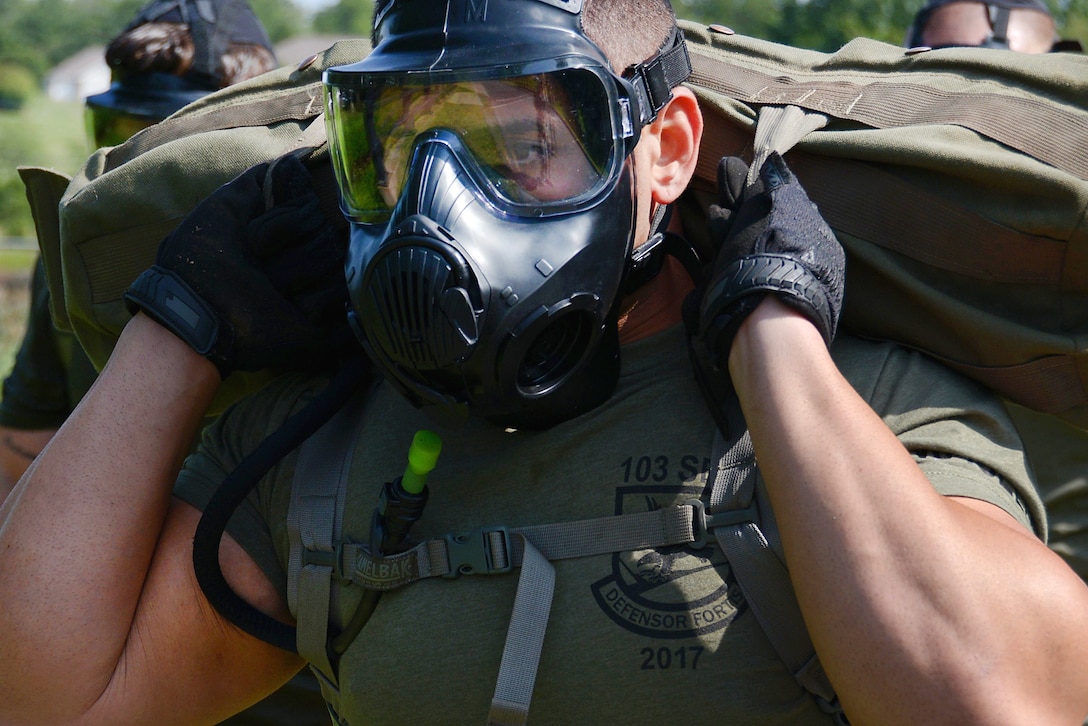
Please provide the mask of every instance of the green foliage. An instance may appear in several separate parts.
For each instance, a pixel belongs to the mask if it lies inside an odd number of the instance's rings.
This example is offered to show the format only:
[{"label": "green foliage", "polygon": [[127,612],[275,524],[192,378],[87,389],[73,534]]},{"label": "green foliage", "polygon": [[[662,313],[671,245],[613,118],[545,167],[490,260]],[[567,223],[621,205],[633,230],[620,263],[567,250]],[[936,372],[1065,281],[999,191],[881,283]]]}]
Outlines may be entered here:
[{"label": "green foliage", "polygon": [[289,0],[249,0],[249,4],[265,28],[272,42],[277,43],[285,39],[308,31],[308,26],[301,9]]},{"label": "green foliage", "polygon": [[800,30],[786,41],[794,45],[830,51],[837,49],[853,38],[868,37],[898,45],[902,44],[917,8],[922,4],[917,0],[812,0],[797,8],[798,22],[793,26]]},{"label": "green foliage", "polygon": [[339,34],[366,37],[370,36],[371,25],[373,14],[373,0],[341,0],[338,4],[319,11],[313,18],[313,25],[314,31],[320,33]]},{"label": "green foliage", "polygon": [[89,145],[84,128],[82,104],[75,102],[54,102],[39,93],[18,111],[0,112],[0,236],[34,237],[33,224],[22,183],[15,167],[28,165],[52,168],[69,175],[76,173],[89,154]]},{"label": "green foliage", "polygon": [[1063,38],[1078,39],[1088,47],[1088,0],[1060,0],[1054,9],[1054,13],[1057,24],[1059,36]]},{"label": "green foliage", "polygon": [[38,85],[33,74],[23,66],[12,63],[0,63],[0,110],[6,110],[19,109],[33,96],[38,92]]},{"label": "green foliage", "polygon": [[39,78],[57,63],[89,45],[108,42],[131,18],[144,3],[140,0],[5,0],[0,6],[0,59],[18,63],[28,68]]},{"label": "green foliage", "polygon": [[897,44],[901,43],[913,16],[924,0],[674,0],[674,7],[680,17],[702,22],[723,24],[742,34],[815,50],[834,51],[854,37],[865,36]]},{"label": "green foliage", "polygon": [[[898,45],[902,44],[913,16],[926,0],[672,0],[678,16],[695,21],[725,25],[740,33],[800,47],[830,52],[836,50],[854,37],[869,37]],[[1054,14],[1060,36],[1079,39],[1088,44],[1088,0],[1048,0]]]},{"label": "green foliage", "polygon": [[673,5],[678,16],[685,19],[724,25],[733,29],[737,32],[745,35],[776,40],[782,16],[788,6],[792,6],[796,0],[674,0]]}]

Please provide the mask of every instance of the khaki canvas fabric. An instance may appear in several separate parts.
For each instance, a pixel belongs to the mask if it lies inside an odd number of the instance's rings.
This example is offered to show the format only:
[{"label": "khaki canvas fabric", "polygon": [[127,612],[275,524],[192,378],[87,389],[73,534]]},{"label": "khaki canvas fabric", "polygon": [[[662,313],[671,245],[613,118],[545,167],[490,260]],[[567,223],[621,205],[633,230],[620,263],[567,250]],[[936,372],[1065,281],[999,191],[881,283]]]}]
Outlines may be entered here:
[{"label": "khaki canvas fabric", "polygon": [[[696,185],[711,193],[717,160],[724,154],[751,155],[754,122],[761,107],[793,105],[828,117],[825,127],[807,135],[786,157],[849,252],[845,326],[861,334],[894,340],[926,351],[1025,406],[1088,429],[1088,57],[1075,54],[1030,55],[975,49],[945,49],[920,53],[859,38],[832,55],[793,48],[684,23],[695,69],[690,82],[706,108],[707,126]],[[59,207],[59,234],[41,236],[56,320],[74,331],[96,365],[102,366],[128,316],[120,299],[125,287],[152,261],[159,240],[203,197],[248,166],[294,149],[316,147],[308,156],[324,188],[329,216],[336,220],[335,189],[325,152],[320,75],[324,67],[359,59],[369,51],[366,40],[340,42],[305,68],[277,71],[213,94],[115,148],[96,152],[65,191]],[[267,379],[236,374],[219,397],[224,404]],[[58,185],[47,180],[36,187],[50,190]]]},{"label": "khaki canvas fabric", "polygon": [[834,55],[803,50],[687,25],[694,70],[691,83],[709,113],[698,175],[706,192],[712,191],[717,159],[726,154],[751,155],[756,117],[763,106],[795,105],[828,118],[825,127],[807,135],[786,158],[848,252],[848,271],[843,325],[860,334],[897,341],[926,351],[1025,406],[1088,429],[1088,56],[1067,53],[1035,56],[978,49],[950,49],[917,53],[867,39],[853,40]]},{"label": "khaki canvas fabric", "polygon": [[[102,368],[129,316],[121,296],[134,279],[153,262],[159,242],[207,195],[251,166],[297,150],[308,163],[323,200],[325,213],[336,225],[347,227],[337,205],[335,185],[325,143],[321,73],[325,67],[356,60],[368,53],[367,41],[342,41],[298,68],[284,68],[235,85],[203,98],[169,118],[133,136],[121,146],[96,150],[57,200],[55,176],[46,170],[24,170],[28,191],[40,198],[31,204],[47,213],[57,209],[56,233],[39,234],[52,298],[52,312],[59,328],[73,331],[96,367]],[[268,381],[269,374],[237,372],[226,381],[213,406],[212,414]]]}]

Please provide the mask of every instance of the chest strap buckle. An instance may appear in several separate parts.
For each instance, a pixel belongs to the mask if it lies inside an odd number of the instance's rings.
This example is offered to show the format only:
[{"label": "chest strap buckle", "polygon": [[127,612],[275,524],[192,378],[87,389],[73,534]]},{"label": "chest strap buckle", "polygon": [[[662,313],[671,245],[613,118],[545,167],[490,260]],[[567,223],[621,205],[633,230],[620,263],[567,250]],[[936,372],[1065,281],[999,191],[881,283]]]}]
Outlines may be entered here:
[{"label": "chest strap buckle", "polygon": [[758,521],[758,514],[754,499],[746,508],[726,510],[711,514],[707,514],[705,501],[693,499],[683,503],[692,507],[694,511],[692,523],[693,540],[689,546],[695,549],[701,549],[711,542],[711,531],[717,527],[738,525]]},{"label": "chest strap buckle", "polygon": [[449,562],[449,573],[442,576],[448,578],[455,578],[461,575],[487,575],[507,573],[512,570],[514,557],[507,527],[486,527],[466,533],[445,535],[447,555]]}]

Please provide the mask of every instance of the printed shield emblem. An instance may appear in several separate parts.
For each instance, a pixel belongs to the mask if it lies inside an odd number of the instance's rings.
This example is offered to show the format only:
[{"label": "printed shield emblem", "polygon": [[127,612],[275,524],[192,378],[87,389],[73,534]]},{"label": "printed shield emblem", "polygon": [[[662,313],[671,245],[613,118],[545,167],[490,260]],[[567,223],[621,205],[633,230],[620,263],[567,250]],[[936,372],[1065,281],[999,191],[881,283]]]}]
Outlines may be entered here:
[{"label": "printed shield emblem", "polygon": [[[649,637],[676,639],[695,637],[719,630],[727,626],[746,606],[728,563],[718,546],[712,544],[702,549],[681,546],[616,553],[611,557],[612,573],[590,586],[596,602],[611,619],[626,630]],[[699,497],[702,488],[677,486],[631,486],[618,488],[616,498],[616,514],[655,510],[674,502]]]}]

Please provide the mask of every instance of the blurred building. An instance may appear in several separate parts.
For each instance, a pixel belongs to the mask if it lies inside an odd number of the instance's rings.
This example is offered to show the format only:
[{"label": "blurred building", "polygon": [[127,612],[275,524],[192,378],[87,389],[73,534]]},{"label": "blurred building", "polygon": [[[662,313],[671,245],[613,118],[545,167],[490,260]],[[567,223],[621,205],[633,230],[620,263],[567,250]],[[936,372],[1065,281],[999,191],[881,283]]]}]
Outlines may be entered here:
[{"label": "blurred building", "polygon": [[111,78],[110,70],[104,59],[105,45],[96,45],[85,48],[57,65],[46,75],[44,83],[46,95],[53,101],[83,101],[87,96],[104,92],[109,89]]}]

